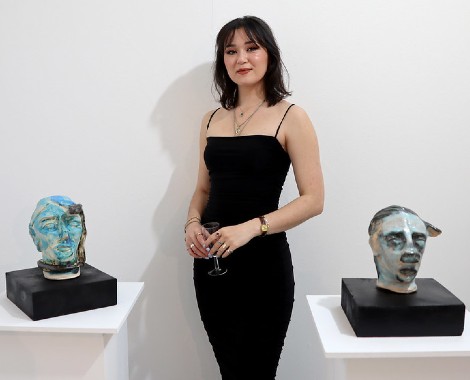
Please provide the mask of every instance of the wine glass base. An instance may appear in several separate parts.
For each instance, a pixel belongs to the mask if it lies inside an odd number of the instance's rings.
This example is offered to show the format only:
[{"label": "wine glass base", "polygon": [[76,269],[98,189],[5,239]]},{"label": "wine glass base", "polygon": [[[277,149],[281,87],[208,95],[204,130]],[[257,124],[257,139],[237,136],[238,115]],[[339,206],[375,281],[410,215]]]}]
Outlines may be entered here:
[{"label": "wine glass base", "polygon": [[224,274],[227,273],[227,269],[223,269],[217,268],[208,272],[209,275],[212,276],[219,276]]}]

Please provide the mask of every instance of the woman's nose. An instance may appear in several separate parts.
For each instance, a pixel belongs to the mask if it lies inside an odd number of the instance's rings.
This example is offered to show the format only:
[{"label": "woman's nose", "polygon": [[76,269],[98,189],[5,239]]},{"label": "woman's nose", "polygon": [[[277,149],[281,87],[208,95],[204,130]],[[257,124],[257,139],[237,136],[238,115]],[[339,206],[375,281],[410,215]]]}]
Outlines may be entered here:
[{"label": "woman's nose", "polygon": [[247,57],[245,52],[240,52],[240,54],[238,56],[237,63],[242,64],[246,62],[247,61]]}]

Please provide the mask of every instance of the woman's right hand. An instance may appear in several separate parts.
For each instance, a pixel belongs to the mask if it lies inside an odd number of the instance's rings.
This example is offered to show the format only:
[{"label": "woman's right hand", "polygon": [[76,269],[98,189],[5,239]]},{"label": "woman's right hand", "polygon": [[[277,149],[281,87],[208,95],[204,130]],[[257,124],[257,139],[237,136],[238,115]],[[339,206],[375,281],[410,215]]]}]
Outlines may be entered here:
[{"label": "woman's right hand", "polygon": [[190,224],[186,227],[185,238],[186,249],[190,256],[197,258],[207,258],[208,256],[204,243],[204,239],[202,235],[201,229],[201,225],[198,221]]}]

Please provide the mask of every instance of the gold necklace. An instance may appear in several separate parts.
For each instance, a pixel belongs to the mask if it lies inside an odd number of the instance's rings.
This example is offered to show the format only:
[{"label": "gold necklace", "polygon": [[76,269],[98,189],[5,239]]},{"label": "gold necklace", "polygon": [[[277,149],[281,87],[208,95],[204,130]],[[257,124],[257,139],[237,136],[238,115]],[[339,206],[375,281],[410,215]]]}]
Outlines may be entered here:
[{"label": "gold necklace", "polygon": [[[237,123],[235,109],[233,114],[234,116],[234,136],[239,136],[240,134],[251,119],[261,107],[265,100],[263,100],[257,107],[254,111],[245,121],[240,124]],[[243,112],[242,111],[241,116],[243,116]]]},{"label": "gold necklace", "polygon": [[[243,117],[245,115],[245,111],[240,107],[242,106],[237,107],[240,109],[239,116],[239,117]],[[248,107],[249,110],[251,107]]]}]

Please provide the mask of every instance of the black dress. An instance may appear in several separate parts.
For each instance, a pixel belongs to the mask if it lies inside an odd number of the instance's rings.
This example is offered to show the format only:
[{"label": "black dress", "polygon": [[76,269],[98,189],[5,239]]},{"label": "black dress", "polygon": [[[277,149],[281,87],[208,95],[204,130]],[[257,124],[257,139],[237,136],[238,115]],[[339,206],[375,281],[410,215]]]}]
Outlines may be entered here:
[{"label": "black dress", "polygon": [[[216,277],[209,276],[207,272],[214,267],[213,260],[194,259],[194,280],[197,300],[202,320],[219,365],[223,380],[274,379],[291,314],[294,300],[294,280],[291,256],[285,232],[256,237],[224,259],[219,259],[221,266],[229,270],[226,274]],[[207,206],[202,216],[202,222],[218,221],[221,227],[238,224],[271,212],[277,209],[280,195],[290,164],[290,158],[276,139],[282,120],[273,136],[260,135],[229,137],[208,137],[204,157],[210,178],[210,192]]]}]

